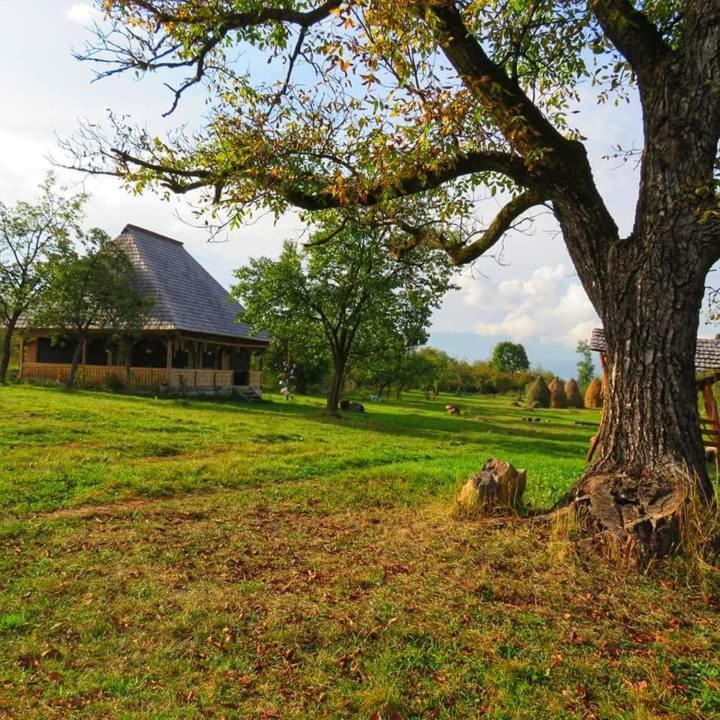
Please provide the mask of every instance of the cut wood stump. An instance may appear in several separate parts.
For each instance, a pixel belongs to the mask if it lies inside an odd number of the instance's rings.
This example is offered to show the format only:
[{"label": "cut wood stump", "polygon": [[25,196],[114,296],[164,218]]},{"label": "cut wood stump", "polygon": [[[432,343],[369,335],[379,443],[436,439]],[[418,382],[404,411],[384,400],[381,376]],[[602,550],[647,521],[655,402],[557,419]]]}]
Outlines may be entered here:
[{"label": "cut wood stump", "polygon": [[463,486],[457,499],[457,508],[458,514],[464,517],[469,517],[487,514],[499,507],[514,508],[518,506],[526,487],[527,474],[525,469],[518,470],[509,462],[494,458],[485,462],[480,472],[470,477]]}]

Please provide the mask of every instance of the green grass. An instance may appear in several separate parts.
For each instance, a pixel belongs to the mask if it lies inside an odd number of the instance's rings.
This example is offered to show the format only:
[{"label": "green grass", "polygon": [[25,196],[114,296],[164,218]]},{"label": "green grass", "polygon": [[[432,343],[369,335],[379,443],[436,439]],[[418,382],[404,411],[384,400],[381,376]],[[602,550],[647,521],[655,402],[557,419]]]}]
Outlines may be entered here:
[{"label": "green grass", "polygon": [[[64,393],[50,388],[5,387],[0,395],[0,512],[17,516],[92,503],[105,503],[128,497],[165,497],[226,489],[264,488],[265,492],[305,496],[311,484],[322,502],[337,503],[324,490],[326,482],[332,482],[342,501],[364,505],[371,496],[379,501],[419,504],[434,496],[445,496],[489,456],[511,457],[517,467],[527,467],[531,480],[527,499],[531,505],[548,506],[571,484],[584,467],[583,456],[592,430],[573,422],[598,420],[596,411],[531,411],[511,406],[511,399],[463,399],[464,418],[447,417],[443,410],[446,399],[427,402],[412,394],[404,402],[369,405],[367,415],[348,415],[340,421],[322,416],[320,400],[277,401],[256,406],[217,402],[159,400],[95,393]],[[521,420],[529,415],[542,416],[543,423],[529,424]]]},{"label": "green grass", "polygon": [[642,576],[612,567],[576,545],[561,528],[514,518],[470,522],[453,519],[449,508],[461,481],[491,455],[528,469],[527,509],[549,507],[582,471],[588,441],[595,411],[534,411],[512,406],[512,398],[461,398],[462,418],[444,415],[445,397],[430,402],[410,393],[401,403],[367,404],[368,414],[329,419],[316,398],[248,405],[216,402],[158,400],[26,386],[0,387],[0,718],[339,718],[519,718],[720,718],[720,597],[711,585],[693,586],[675,562]]}]

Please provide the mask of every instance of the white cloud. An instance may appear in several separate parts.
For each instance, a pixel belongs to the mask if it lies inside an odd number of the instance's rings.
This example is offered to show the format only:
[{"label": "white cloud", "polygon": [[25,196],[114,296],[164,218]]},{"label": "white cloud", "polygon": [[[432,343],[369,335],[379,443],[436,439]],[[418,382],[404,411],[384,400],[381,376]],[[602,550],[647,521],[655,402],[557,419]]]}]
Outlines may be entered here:
[{"label": "white cloud", "polygon": [[88,3],[75,3],[66,11],[66,18],[71,21],[83,25],[90,25],[100,14],[97,9]]},{"label": "white cloud", "polygon": [[470,268],[465,268],[456,280],[464,305],[469,308],[476,308],[481,310],[487,307],[493,307],[496,302],[496,294],[495,290],[486,278],[477,276]]},{"label": "white cloud", "polygon": [[537,335],[540,330],[537,320],[533,317],[521,307],[509,313],[499,322],[495,323],[487,323],[481,322],[476,324],[475,328],[476,334],[495,336],[506,335],[515,340],[520,340]]},{"label": "white cloud", "polygon": [[547,266],[541,267],[534,271],[528,281],[522,283],[522,290],[525,294],[534,298],[543,298],[554,293],[559,283],[567,274],[567,270],[563,264],[559,264],[555,267]]},{"label": "white cloud", "polygon": [[501,282],[498,286],[499,291],[502,296],[512,298],[523,290],[523,282],[517,279],[510,280]]},{"label": "white cloud", "polygon": [[547,265],[531,270],[529,276],[506,279],[483,277],[473,277],[468,271],[464,272],[459,283],[464,306],[474,309],[475,319],[472,325],[472,331],[479,336],[508,337],[514,340],[533,340],[574,350],[577,340],[589,337],[591,330],[600,322],[581,285],[564,264],[560,263],[556,265]]}]

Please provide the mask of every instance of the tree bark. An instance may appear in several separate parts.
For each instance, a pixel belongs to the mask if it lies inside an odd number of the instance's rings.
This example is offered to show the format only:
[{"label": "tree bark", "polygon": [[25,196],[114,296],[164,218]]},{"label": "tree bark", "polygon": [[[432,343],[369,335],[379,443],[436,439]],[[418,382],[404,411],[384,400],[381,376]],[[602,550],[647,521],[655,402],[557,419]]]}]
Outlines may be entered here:
[{"label": "tree bark", "polygon": [[0,383],[5,383],[11,357],[12,349],[12,340],[19,316],[12,316],[8,323],[3,341],[2,356],[0,360]]},{"label": "tree bark", "polygon": [[[688,494],[695,492],[703,501],[712,498],[713,490],[707,474],[698,418],[694,360],[697,330],[707,268],[699,258],[678,265],[660,257],[671,249],[668,241],[648,237],[625,240],[626,249],[617,253],[617,261],[608,281],[608,297],[603,318],[606,338],[607,386],[595,460],[569,497],[584,517],[620,538],[636,540],[643,558],[672,552],[678,541],[677,514]],[[692,240],[676,232],[673,236],[675,249]]]},{"label": "tree bark", "polygon": [[347,359],[340,352],[336,351],[333,355],[333,365],[334,369],[333,376],[331,383],[330,391],[327,398],[327,404],[326,408],[328,413],[334,415],[338,414],[339,404],[341,397]]},{"label": "tree bark", "polygon": [[70,389],[74,387],[78,366],[79,366],[82,354],[83,341],[83,337],[78,338],[76,347],[74,351],[69,372],[65,384],[66,389]]}]

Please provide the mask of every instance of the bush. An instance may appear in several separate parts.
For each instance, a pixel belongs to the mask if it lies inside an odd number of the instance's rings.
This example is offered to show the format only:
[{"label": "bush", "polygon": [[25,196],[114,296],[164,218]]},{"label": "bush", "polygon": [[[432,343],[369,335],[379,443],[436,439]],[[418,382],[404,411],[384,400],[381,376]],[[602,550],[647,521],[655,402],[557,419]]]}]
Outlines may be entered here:
[{"label": "bush", "polygon": [[589,385],[585,395],[585,406],[589,408],[602,408],[604,399],[602,384],[599,378],[594,378]]},{"label": "bush", "polygon": [[105,379],[105,384],[108,389],[113,392],[117,392],[121,391],[125,389],[125,382],[123,378],[119,375],[115,373],[107,375]]},{"label": "bush", "polygon": [[566,382],[564,388],[567,401],[567,406],[573,408],[584,408],[584,402],[577,383],[575,379],[572,378]]},{"label": "bush", "polygon": [[526,400],[528,406],[533,407],[542,407],[546,408],[550,406],[550,391],[543,377],[542,376],[538,376],[528,389]]},{"label": "bush", "polygon": [[567,400],[564,388],[564,385],[559,378],[555,377],[551,382],[549,386],[550,396],[550,404],[552,408],[562,409],[567,408]]}]

